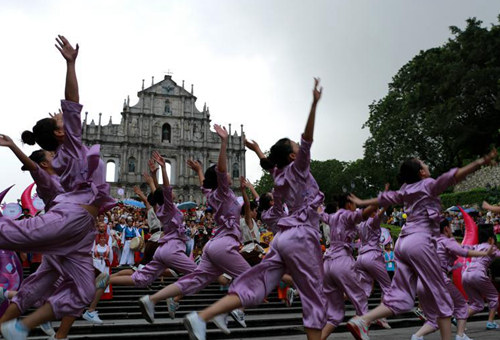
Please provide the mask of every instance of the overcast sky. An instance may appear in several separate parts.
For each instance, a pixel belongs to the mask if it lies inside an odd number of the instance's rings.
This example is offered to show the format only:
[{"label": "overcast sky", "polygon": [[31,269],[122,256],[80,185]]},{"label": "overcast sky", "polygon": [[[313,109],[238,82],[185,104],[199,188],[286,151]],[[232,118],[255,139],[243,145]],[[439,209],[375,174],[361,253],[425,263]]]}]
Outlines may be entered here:
[{"label": "overcast sky", "polygon": [[[54,46],[56,34],[64,34],[71,42],[80,44],[77,72],[80,84],[80,98],[85,110],[96,122],[100,111],[103,115],[103,123],[107,124],[111,115],[118,124],[124,99],[130,94],[131,105],[136,103],[142,80],[149,86],[153,75],[158,82],[169,71],[173,72],[173,79],[179,84],[186,80],[186,88],[193,84],[199,110],[207,101],[213,123],[229,124],[238,129],[242,123],[247,136],[258,141],[263,149],[268,149],[278,139],[286,136],[297,140],[304,128],[312,97],[313,76],[320,76],[324,87],[323,97],[318,107],[312,158],[322,160],[334,158],[347,161],[363,157],[363,144],[369,134],[361,127],[368,117],[368,105],[387,94],[387,85],[400,67],[420,51],[443,44],[451,36],[448,27],[454,25],[464,27],[466,18],[475,16],[488,26],[496,22],[500,9],[500,1],[362,0],[299,1],[295,0],[129,1],[67,1],[16,1],[0,0],[0,93],[2,121],[0,131],[19,141],[21,132],[32,127],[37,120],[56,110],[64,93],[65,63]],[[16,184],[7,197],[6,202],[14,202],[31,182],[30,174],[21,172],[19,163],[8,149],[1,148],[0,153],[1,167],[0,190],[12,184]],[[254,182],[261,174],[255,155],[247,153],[247,175]],[[22,146],[26,153],[31,153],[34,147]]]}]

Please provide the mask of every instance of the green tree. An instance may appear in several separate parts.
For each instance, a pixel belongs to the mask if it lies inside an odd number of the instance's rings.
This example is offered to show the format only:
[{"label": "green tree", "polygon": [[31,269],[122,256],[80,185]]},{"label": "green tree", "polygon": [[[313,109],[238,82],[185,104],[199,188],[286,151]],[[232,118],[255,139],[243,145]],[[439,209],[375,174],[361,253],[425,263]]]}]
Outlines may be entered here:
[{"label": "green tree", "polygon": [[455,27],[450,27],[453,37],[443,46],[422,51],[399,70],[389,85],[389,91],[387,96],[369,106],[370,116],[364,126],[370,129],[371,137],[365,142],[365,158],[374,168],[384,169],[388,177],[394,177],[400,162],[409,157],[418,157],[424,160],[437,172],[443,172],[454,166],[459,166],[487,150],[499,138],[500,116],[500,102],[498,101],[500,72],[500,58],[498,54],[500,47],[500,26],[494,25],[488,29],[481,26],[482,22],[474,18],[467,20],[465,31]]}]

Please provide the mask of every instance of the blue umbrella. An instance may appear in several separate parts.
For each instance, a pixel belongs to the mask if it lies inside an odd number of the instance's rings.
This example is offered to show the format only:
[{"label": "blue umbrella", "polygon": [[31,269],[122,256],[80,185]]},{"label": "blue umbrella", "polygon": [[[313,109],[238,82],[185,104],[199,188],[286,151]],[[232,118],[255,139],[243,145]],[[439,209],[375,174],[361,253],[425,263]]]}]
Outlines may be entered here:
[{"label": "blue umbrella", "polygon": [[141,208],[145,208],[145,204],[142,202],[131,199],[127,199],[122,201],[122,203],[126,205]]},{"label": "blue umbrella", "polygon": [[450,211],[459,212],[460,210],[457,206],[453,206],[447,209],[445,210]]},{"label": "blue umbrella", "polygon": [[183,202],[178,205],[177,208],[180,210],[187,210],[192,209],[197,207],[197,205],[196,203],[191,201],[186,201],[188,202]]}]

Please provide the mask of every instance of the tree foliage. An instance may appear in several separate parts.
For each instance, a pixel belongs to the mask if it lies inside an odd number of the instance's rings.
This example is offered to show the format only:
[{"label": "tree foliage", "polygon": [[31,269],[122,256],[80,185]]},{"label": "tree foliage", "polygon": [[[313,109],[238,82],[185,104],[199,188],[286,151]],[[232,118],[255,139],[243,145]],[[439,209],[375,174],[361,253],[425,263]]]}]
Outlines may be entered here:
[{"label": "tree foliage", "polygon": [[[364,125],[372,133],[364,145],[364,158],[349,162],[333,160],[311,162],[311,172],[329,201],[334,193],[353,192],[362,197],[375,196],[388,181],[393,189],[398,186],[394,179],[400,163],[410,157],[417,157],[425,161],[434,173],[439,174],[455,166],[460,166],[488,151],[492,144],[496,143],[500,134],[500,43],[500,25],[493,25],[489,28],[482,27],[482,21],[472,18],[467,20],[466,28],[462,30],[456,27],[450,27],[452,37],[442,46],[422,51],[400,69],[390,82],[387,96],[369,105],[369,118]],[[262,192],[271,190],[273,183],[270,174],[264,174],[257,183],[257,189]],[[450,195],[450,201],[456,198]]]},{"label": "tree foliage", "polygon": [[467,20],[467,27],[463,31],[456,27],[450,27],[453,37],[443,46],[422,51],[398,71],[389,87],[389,93],[383,98],[369,106],[370,116],[364,126],[369,128],[372,136],[365,142],[365,158],[373,164],[386,168],[393,175],[399,163],[406,158],[415,156],[424,160],[437,172],[445,171],[453,166],[464,164],[468,160],[486,152],[490,146],[498,139],[500,123],[500,104],[498,100],[500,72],[500,26],[494,25],[489,29],[482,27],[480,21],[474,18]]}]

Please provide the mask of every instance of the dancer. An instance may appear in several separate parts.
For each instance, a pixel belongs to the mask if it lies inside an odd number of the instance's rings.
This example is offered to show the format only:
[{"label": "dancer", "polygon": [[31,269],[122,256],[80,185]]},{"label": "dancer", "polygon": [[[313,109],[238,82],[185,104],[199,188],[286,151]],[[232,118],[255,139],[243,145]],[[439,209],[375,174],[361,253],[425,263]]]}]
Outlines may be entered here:
[{"label": "dancer", "polygon": [[337,210],[335,212],[332,204],[327,205],[325,212],[321,214],[321,219],[330,226],[330,245],[325,254],[324,259],[324,272],[325,278],[324,289],[327,305],[327,323],[322,331],[321,339],[324,340],[335,330],[343,320],[345,313],[344,293],[349,299],[354,306],[356,311],[356,315],[364,315],[368,310],[368,297],[360,283],[361,281],[361,275],[356,269],[356,262],[353,257],[352,253],[351,244],[355,239],[357,232],[356,228],[357,224],[368,218],[378,207],[372,205],[362,210],[356,210],[356,204],[348,200],[347,194],[342,194],[337,196],[336,201]]},{"label": "dancer", "polygon": [[347,326],[356,339],[369,339],[368,332],[368,325],[377,319],[405,312],[413,309],[417,280],[420,279],[425,289],[431,293],[426,304],[436,312],[438,324],[442,339],[450,340],[451,334],[450,316],[453,314],[452,301],[447,289],[441,272],[433,238],[439,235],[439,222],[441,207],[438,195],[448,187],[463,180],[467,175],[477,170],[483,165],[489,164],[497,155],[496,150],[492,150],[488,155],[459,169],[454,168],[435,179],[431,178],[428,166],[419,159],[414,158],[404,161],[400,168],[398,179],[402,185],[399,190],[382,192],[377,198],[363,200],[351,195],[351,200],[361,206],[376,204],[383,206],[396,205],[404,205],[408,217],[396,244],[395,251],[397,270],[392,282],[390,290],[384,295],[383,302],[378,307],[361,317],[351,318]]},{"label": "dancer", "polygon": [[[137,271],[128,270],[117,273],[111,276],[110,280],[110,284],[114,285],[144,287],[149,285],[169,268],[173,268],[177,271],[186,274],[193,272],[196,268],[196,264],[185,254],[185,227],[183,219],[183,213],[174,205],[172,190],[166,170],[166,164],[164,159],[157,151],[153,151],[153,159],[160,165],[162,173],[163,184],[156,188],[151,176],[146,176],[147,181],[155,190],[155,197],[157,192],[162,193],[161,204],[156,213],[157,216],[163,226],[164,235],[158,242],[159,246],[155,252],[152,261]],[[93,315],[98,311],[94,311],[105,289],[101,288],[96,290],[96,296],[93,303],[85,313],[84,318],[90,322],[101,323],[94,320]],[[168,299],[167,304],[170,316],[174,319],[177,306],[173,299]]]},{"label": "dancer", "polygon": [[382,291],[382,296],[387,292],[391,284],[391,280],[387,271],[383,251],[380,244],[381,226],[381,217],[384,213],[386,209],[381,209],[377,212],[373,212],[370,218],[365,221],[360,223],[358,227],[358,231],[361,244],[356,262],[356,269],[361,273],[362,279],[361,283],[367,296],[371,295],[374,280],[377,281]]},{"label": "dancer", "polygon": [[319,215],[317,211],[324,197],[310,171],[310,150],[313,138],[316,108],[322,92],[319,87],[319,79],[315,79],[313,94],[313,101],[300,146],[287,138],[280,139],[272,148],[268,160],[262,162],[265,168],[271,170],[274,180],[274,199],[286,202],[290,210],[290,215],[282,217],[278,223],[280,230],[271,244],[271,249],[263,261],[236,279],[230,289],[228,295],[200,313],[192,312],[184,319],[184,323],[192,339],[205,340],[206,322],[215,316],[243,306],[258,305],[275,288],[285,271],[289,271],[300,294],[303,306],[303,316],[308,340],[320,340],[321,330],[325,324],[325,297],[323,291],[323,274],[322,257],[319,239]]},{"label": "dancer", "polygon": [[[209,167],[204,175],[200,164],[196,161],[188,160],[188,166],[197,173],[204,192],[207,198],[207,204],[214,209],[214,219],[219,227],[215,232],[215,236],[206,243],[200,263],[194,272],[181,278],[176,282],[164,288],[155,294],[144,296],[138,301],[144,316],[148,322],[154,322],[154,309],[156,304],[161,301],[179,295],[190,295],[199,291],[215,280],[225,272],[233,278],[237,277],[251,267],[239,253],[239,241],[241,234],[239,224],[240,206],[234,193],[230,188],[230,181],[227,172],[227,156],[226,152],[228,140],[228,134],[225,128],[218,125],[214,125],[215,130],[221,139],[221,146],[217,165]],[[231,310],[231,315],[241,326],[246,327],[244,320],[244,313],[237,309]],[[212,321],[225,333],[229,332],[226,326],[225,315],[220,315]]]},{"label": "dancer", "polygon": [[[44,209],[47,213],[54,203],[53,201],[56,196],[64,191],[60,183],[60,178],[56,174],[52,166],[53,153],[43,150],[34,151],[29,157],[17,146],[9,136],[5,135],[0,135],[0,146],[8,147],[21,162],[23,164],[22,170],[29,171],[37,186],[37,194],[45,205]],[[23,281],[18,291],[11,290],[5,291],[0,286],[0,303],[6,298],[10,300],[14,305],[7,310],[0,320],[1,323],[14,319],[22,315],[27,308],[34,306],[40,307],[54,292],[60,283],[61,278],[48,290],[44,292],[37,292],[41,295],[31,294],[26,288],[31,289],[31,283],[38,278],[38,275],[30,275],[27,279]],[[41,329],[50,336],[56,334],[49,321],[40,325]],[[48,269],[43,261],[39,267],[41,272]]]},{"label": "dancer", "polygon": [[[35,280],[29,292],[43,292],[49,289],[59,277],[63,276],[64,280],[44,305],[22,320],[12,320],[2,324],[1,331],[6,339],[26,339],[29,330],[42,323],[65,316],[80,317],[84,307],[92,299],[94,288],[94,274],[90,252],[95,235],[95,219],[100,209],[105,211],[114,205],[115,201],[109,195],[109,186],[105,181],[105,167],[99,156],[99,146],[88,148],[82,144],[80,111],[82,107],[79,103],[78,86],[75,69],[75,61],[78,54],[78,44],[75,50],[63,36],[58,36],[56,46],[66,60],[67,66],[65,98],[61,103],[63,114],[38,121],[32,132],[27,131],[23,132],[23,141],[32,145],[36,142],[46,151],[57,151],[51,165],[60,177],[64,193],[58,195],[54,200],[54,206],[44,215],[21,221],[11,221],[0,217],[0,232],[3,236],[0,240],[0,248],[25,250],[55,255],[45,259],[49,269],[42,273],[38,269],[39,280]],[[56,261],[57,256],[62,257]]]},{"label": "dancer", "polygon": [[[498,307],[498,293],[486,271],[495,257],[500,257],[500,251],[495,245],[496,241],[492,224],[478,224],[478,245],[474,246],[474,250],[481,252],[487,251],[493,247],[492,251],[488,256],[473,258],[467,268],[462,275],[462,285],[469,299],[468,302],[469,309],[468,314],[469,317],[484,310],[484,300],[487,300],[489,311],[488,320],[486,326],[486,330],[492,330],[500,328],[500,327],[494,320],[496,311]],[[495,212],[499,210],[498,207],[489,206],[486,202],[482,207]]]},{"label": "dancer", "polygon": [[[436,251],[439,258],[440,265],[447,288],[453,301],[453,315],[457,321],[457,329],[456,340],[471,340],[465,333],[468,311],[467,303],[464,297],[449,278],[449,275],[454,264],[458,257],[479,257],[490,256],[495,251],[492,246],[485,251],[470,250],[459,245],[454,238],[448,220],[444,219],[440,224],[440,236],[436,238]],[[412,336],[411,340],[423,340],[424,336],[438,330],[435,311],[427,308],[426,302],[428,293],[420,282],[417,283],[417,292],[422,304],[423,311],[427,320],[421,328]]]}]

